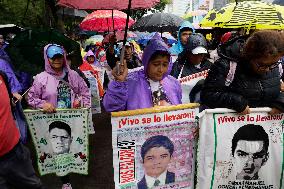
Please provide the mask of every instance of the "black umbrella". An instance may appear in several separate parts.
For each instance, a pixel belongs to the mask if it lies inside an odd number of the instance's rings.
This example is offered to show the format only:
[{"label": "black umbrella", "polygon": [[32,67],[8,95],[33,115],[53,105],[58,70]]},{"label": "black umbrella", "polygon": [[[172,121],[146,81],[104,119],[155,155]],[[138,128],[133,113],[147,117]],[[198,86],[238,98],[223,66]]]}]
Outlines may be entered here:
[{"label": "black umbrella", "polygon": [[57,31],[53,29],[33,29],[31,30],[26,30],[21,32],[17,34],[15,38],[14,38],[6,49],[11,59],[15,69],[18,71],[23,71],[28,73],[34,75],[43,71],[44,71],[44,59],[43,52],[44,46],[50,43],[54,43],[63,46],[69,56],[71,60],[72,66],[77,67],[81,64],[82,60],[80,49],[80,45],[76,42],[64,35]]},{"label": "black umbrella", "polygon": [[136,23],[131,26],[130,30],[137,31],[159,32],[173,32],[177,31],[179,26],[184,20],[178,16],[168,13],[156,13],[143,17],[136,22]]},{"label": "black umbrella", "polygon": [[284,6],[284,0],[275,0],[271,3],[279,5]]},{"label": "black umbrella", "polygon": [[4,25],[0,25],[0,34],[5,36],[10,33],[16,34],[22,31],[24,29],[14,24],[2,24]]},{"label": "black umbrella", "polygon": [[57,12],[58,15],[61,15],[73,17],[78,17],[83,18],[87,16],[88,14],[89,13],[83,10],[79,10],[70,8],[60,8]]}]

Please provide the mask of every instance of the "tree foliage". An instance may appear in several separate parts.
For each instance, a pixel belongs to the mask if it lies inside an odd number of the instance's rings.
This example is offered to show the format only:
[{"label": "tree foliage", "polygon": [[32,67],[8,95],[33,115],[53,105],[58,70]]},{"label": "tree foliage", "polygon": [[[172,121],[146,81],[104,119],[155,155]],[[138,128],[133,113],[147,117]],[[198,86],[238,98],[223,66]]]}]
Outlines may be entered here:
[{"label": "tree foliage", "polygon": [[39,27],[45,25],[43,20],[44,16],[44,1],[40,0],[0,0],[0,10],[1,8],[0,15],[0,24],[12,24],[10,23],[16,24],[23,27]]},{"label": "tree foliage", "polygon": [[[73,24],[75,19],[71,20],[71,21],[65,18],[64,20],[56,15],[56,11],[61,7],[56,6],[57,0],[0,0],[0,24],[14,24],[18,25],[22,27],[41,28],[56,28],[64,32],[65,28],[71,28],[68,26]],[[134,19],[138,19],[140,18],[149,11],[153,12],[161,12],[165,8],[166,4],[171,3],[171,0],[161,0],[156,6],[151,9],[131,10],[129,15]]]},{"label": "tree foliage", "polygon": [[139,19],[145,14],[149,11],[153,12],[151,13],[159,12],[163,11],[166,5],[171,3],[171,0],[161,0],[157,5],[150,9],[133,10],[130,11],[130,16],[134,19],[136,20]]}]

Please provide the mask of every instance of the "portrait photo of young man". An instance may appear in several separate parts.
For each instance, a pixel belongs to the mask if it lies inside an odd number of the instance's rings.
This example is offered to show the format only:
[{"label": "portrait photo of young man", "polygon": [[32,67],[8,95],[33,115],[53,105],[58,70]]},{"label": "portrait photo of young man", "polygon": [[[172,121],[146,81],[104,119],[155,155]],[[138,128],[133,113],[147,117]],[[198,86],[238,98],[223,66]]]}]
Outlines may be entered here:
[{"label": "portrait photo of young man", "polygon": [[234,166],[237,170],[236,179],[239,180],[259,180],[259,172],[261,168],[265,165],[268,160],[269,156],[268,148],[269,146],[269,139],[268,135],[265,131],[262,126],[258,125],[251,124],[247,124],[239,128],[233,137],[232,142],[232,150],[233,162]]},{"label": "portrait photo of young man", "polygon": [[59,121],[53,121],[49,126],[49,138],[51,145],[53,153],[53,154],[57,155],[60,154],[69,153],[70,151],[70,147],[72,140],[71,131],[71,127],[66,123]]},{"label": "portrait photo of young man", "polygon": [[145,173],[142,179],[137,184],[138,189],[148,189],[167,184],[175,182],[175,173],[168,171],[168,167],[171,161],[174,150],[174,145],[172,141],[166,136],[160,135],[156,135],[158,136],[153,136],[147,139],[143,144],[141,148],[141,154],[144,171]]}]

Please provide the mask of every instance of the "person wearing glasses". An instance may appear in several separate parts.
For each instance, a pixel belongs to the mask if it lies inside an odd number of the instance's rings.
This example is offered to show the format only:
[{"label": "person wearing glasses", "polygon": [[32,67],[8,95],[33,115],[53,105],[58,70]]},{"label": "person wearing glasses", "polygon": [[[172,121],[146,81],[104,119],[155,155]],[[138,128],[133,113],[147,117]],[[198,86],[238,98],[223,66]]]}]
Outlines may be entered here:
[{"label": "person wearing glasses", "polygon": [[220,57],[211,67],[208,76],[205,81],[204,86],[201,92],[201,101],[206,107],[213,108],[227,108],[235,110],[242,114],[250,114],[250,108],[261,107],[270,107],[273,109],[268,113],[273,114],[277,114],[284,111],[284,96],[280,89],[283,72],[281,61],[279,61],[284,54],[284,35],[278,31],[268,30],[262,30],[252,33],[249,37],[245,36],[238,36],[228,40],[218,47],[218,54]]}]

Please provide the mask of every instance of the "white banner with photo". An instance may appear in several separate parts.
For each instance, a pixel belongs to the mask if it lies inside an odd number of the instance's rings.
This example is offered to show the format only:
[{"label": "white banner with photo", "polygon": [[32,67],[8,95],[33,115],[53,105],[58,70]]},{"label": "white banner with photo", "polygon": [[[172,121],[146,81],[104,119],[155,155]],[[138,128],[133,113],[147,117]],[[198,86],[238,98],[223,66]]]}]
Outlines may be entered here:
[{"label": "white banner with photo", "polygon": [[90,84],[91,98],[91,104],[92,114],[102,113],[101,112],[100,99],[98,85],[97,79],[94,76],[90,71],[83,71],[84,74],[88,80]]},{"label": "white banner with photo", "polygon": [[270,108],[252,108],[252,113],[246,115],[242,115],[235,113],[231,110],[225,109],[220,109],[206,110],[200,113],[200,120],[199,141],[197,159],[197,189],[244,189],[283,189],[283,170],[284,166],[283,155],[283,128],[284,114],[269,115]]},{"label": "white banner with photo", "polygon": [[88,174],[89,145],[88,142],[88,123],[89,109],[57,109],[57,113],[48,114],[38,110],[25,110],[24,113],[26,117],[35,148],[36,148],[38,167],[40,175],[54,173],[59,176],[63,176],[69,173]]},{"label": "white banner with photo", "polygon": [[209,70],[205,70],[201,72],[200,72],[184,77],[178,79],[181,85],[182,89],[182,104],[190,103],[199,102],[200,98],[200,91],[206,77],[207,77],[208,73]]},{"label": "white banner with photo", "polygon": [[112,118],[113,136],[112,134],[113,148],[113,156],[115,183],[115,189],[146,189],[150,188],[161,189],[165,189],[176,188],[174,189],[186,188],[193,189],[194,183],[196,131],[197,127],[197,123],[195,119],[198,109],[190,105],[180,105],[161,108],[161,107],[131,111],[113,113]]}]

